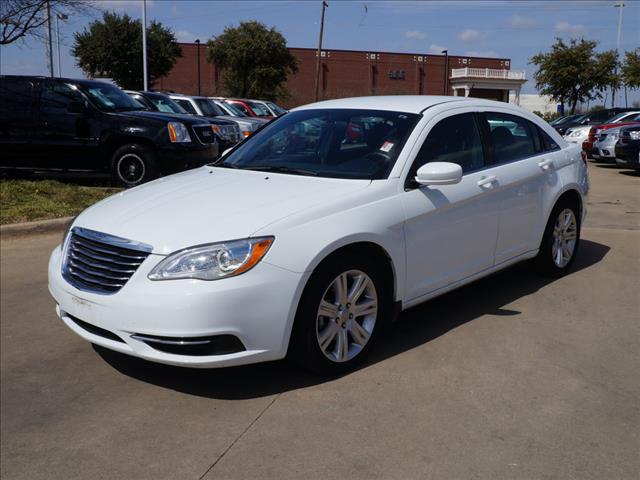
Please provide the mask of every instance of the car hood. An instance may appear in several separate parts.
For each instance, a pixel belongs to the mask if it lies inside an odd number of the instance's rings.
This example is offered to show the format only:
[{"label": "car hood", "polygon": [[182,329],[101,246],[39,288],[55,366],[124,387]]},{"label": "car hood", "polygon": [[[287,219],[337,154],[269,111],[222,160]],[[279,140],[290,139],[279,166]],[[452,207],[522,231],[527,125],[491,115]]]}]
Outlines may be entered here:
[{"label": "car hood", "polygon": [[216,118],[220,118],[237,122],[241,122],[252,125],[262,125],[267,122],[267,120],[254,117],[245,117],[223,116],[219,116]]},{"label": "car hood", "polygon": [[130,117],[138,119],[155,120],[159,122],[165,122],[176,121],[189,124],[201,124],[206,122],[191,115],[185,114],[169,113],[145,110],[134,110],[136,111],[117,112],[118,115]]},{"label": "car hood", "polygon": [[370,180],[347,180],[271,173],[210,167],[196,169],[162,178],[139,187],[124,191],[108,198],[87,209],[75,220],[74,225],[144,243],[153,246],[153,253],[164,254],[195,245],[249,237],[255,232],[281,219],[320,204],[325,205],[329,202],[338,202],[346,196],[371,185]]}]

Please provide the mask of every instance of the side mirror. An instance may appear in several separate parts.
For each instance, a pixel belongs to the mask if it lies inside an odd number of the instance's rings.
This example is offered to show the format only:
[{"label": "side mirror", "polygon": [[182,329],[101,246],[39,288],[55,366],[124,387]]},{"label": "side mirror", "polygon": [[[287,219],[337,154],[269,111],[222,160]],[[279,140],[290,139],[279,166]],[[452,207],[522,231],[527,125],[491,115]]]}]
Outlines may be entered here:
[{"label": "side mirror", "polygon": [[419,168],[415,177],[415,181],[421,185],[441,185],[456,184],[461,181],[463,172],[461,166],[457,164],[449,162],[432,162],[426,164]]},{"label": "side mirror", "polygon": [[67,110],[70,113],[80,114],[85,112],[87,109],[85,104],[83,101],[75,100],[69,103]]}]

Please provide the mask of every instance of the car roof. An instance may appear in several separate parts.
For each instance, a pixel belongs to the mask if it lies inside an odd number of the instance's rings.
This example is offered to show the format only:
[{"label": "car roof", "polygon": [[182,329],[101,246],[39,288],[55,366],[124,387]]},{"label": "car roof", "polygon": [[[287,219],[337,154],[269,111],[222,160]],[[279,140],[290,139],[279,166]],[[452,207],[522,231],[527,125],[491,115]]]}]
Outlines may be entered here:
[{"label": "car roof", "polygon": [[518,108],[508,103],[469,97],[443,96],[421,95],[396,95],[392,96],[373,96],[357,97],[329,100],[314,103],[295,108],[295,110],[330,108],[365,109],[374,110],[381,110],[398,111],[410,113],[420,113],[426,109],[435,105],[447,103],[459,103],[464,102],[478,106],[492,106],[506,108],[510,107],[515,111],[522,111]]}]

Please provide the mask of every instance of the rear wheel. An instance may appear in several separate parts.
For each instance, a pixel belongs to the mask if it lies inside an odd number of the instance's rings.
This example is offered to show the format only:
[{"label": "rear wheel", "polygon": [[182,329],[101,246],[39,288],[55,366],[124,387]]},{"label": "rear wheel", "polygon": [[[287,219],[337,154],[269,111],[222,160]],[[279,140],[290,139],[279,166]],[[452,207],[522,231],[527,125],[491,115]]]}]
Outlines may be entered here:
[{"label": "rear wheel", "polygon": [[362,361],[373,346],[380,330],[388,317],[389,307],[388,289],[379,268],[371,260],[358,256],[334,258],[319,267],[309,280],[300,302],[291,339],[290,348],[291,355],[296,362],[305,368],[320,374],[338,374],[354,367]]},{"label": "rear wheel", "polygon": [[148,148],[139,144],[127,144],[118,148],[112,156],[111,169],[112,178],[115,185],[128,188],[137,186],[150,180],[157,176],[157,172],[153,152]]},{"label": "rear wheel", "polygon": [[565,274],[573,263],[578,249],[580,238],[580,220],[578,207],[572,202],[562,199],[554,208],[547,224],[538,255],[534,258],[534,264],[541,273],[554,277],[559,277]]}]

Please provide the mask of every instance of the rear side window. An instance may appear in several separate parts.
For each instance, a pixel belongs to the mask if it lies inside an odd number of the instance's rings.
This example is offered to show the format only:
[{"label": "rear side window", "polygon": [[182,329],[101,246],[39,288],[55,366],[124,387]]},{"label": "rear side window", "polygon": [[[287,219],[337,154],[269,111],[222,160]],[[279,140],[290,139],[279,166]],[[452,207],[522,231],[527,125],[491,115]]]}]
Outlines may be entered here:
[{"label": "rear side window", "polygon": [[540,139],[541,138],[544,151],[552,151],[559,150],[560,146],[556,142],[554,139],[543,130],[538,127]]},{"label": "rear side window", "polygon": [[495,162],[499,164],[518,160],[535,155],[539,150],[539,138],[536,139],[538,133],[531,129],[532,126],[528,120],[514,115],[490,112],[485,112],[485,118],[489,128],[491,141],[493,145]]},{"label": "rear side window", "polygon": [[448,162],[455,163],[461,166],[464,173],[484,168],[484,155],[481,138],[474,113],[466,113],[445,118],[436,124],[429,133],[418,154],[410,172],[408,178],[412,179],[420,167],[431,162]]},{"label": "rear side window", "polygon": [[0,80],[0,113],[3,117],[18,118],[24,118],[26,113],[30,115],[37,101],[38,91],[38,87],[35,81],[24,78],[17,78],[5,77]]}]

